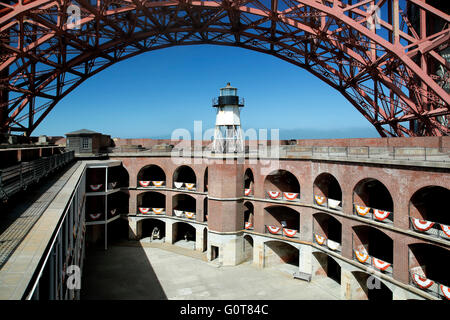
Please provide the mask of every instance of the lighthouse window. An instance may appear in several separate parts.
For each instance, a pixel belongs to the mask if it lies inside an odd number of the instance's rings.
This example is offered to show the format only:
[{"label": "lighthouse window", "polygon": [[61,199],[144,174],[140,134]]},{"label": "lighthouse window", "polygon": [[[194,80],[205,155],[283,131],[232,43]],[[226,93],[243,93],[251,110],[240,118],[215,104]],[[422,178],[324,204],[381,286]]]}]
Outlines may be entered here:
[{"label": "lighthouse window", "polygon": [[237,89],[233,88],[224,88],[222,89],[221,90],[221,96],[236,96],[237,94]]}]

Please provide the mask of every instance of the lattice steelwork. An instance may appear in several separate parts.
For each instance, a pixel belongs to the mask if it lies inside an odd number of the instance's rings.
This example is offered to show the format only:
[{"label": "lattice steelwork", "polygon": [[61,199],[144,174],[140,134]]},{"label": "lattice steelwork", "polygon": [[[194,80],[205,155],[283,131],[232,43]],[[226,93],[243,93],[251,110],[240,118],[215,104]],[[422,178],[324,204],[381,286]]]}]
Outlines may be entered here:
[{"label": "lattice steelwork", "polygon": [[1,54],[0,67],[0,131],[21,131],[28,135],[35,129],[58,102],[86,79],[117,62],[144,52],[177,45],[196,44],[215,44],[241,47],[273,55],[307,70],[343,94],[363,116],[373,124],[381,136],[403,136],[448,135],[450,57],[449,59],[450,19],[447,0],[255,0],[223,1],[91,0],[57,1],[39,0],[0,1]]}]

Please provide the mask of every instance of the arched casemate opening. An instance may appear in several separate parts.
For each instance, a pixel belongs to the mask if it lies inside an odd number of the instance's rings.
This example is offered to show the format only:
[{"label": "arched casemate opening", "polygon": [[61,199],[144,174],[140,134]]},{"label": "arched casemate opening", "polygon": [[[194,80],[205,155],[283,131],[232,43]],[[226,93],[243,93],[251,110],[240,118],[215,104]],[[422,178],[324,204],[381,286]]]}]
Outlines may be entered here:
[{"label": "arched casemate opening", "polygon": [[104,195],[102,196],[87,196],[86,199],[86,221],[89,222],[100,221],[104,221],[105,219],[105,197]]},{"label": "arched casemate opening", "polygon": [[164,242],[164,240],[166,232],[166,226],[165,222],[158,219],[146,218],[140,221],[141,224],[142,222],[142,235],[141,239],[144,241],[155,242]]},{"label": "arched casemate opening", "polygon": [[137,196],[137,214],[145,214],[152,215],[150,214],[161,215],[166,215],[166,208],[165,210],[166,203],[166,197],[164,194],[157,192],[143,192]]},{"label": "arched casemate opening", "polygon": [[108,170],[108,190],[116,189],[117,188],[124,188],[129,187],[129,174],[126,168],[121,165],[122,166],[118,166],[110,167]]},{"label": "arched casemate opening", "polygon": [[196,199],[193,197],[187,194],[178,194],[174,196],[173,195],[172,202],[173,212],[176,217],[183,218],[191,219],[195,220],[196,216]]},{"label": "arched casemate opening", "polygon": [[144,167],[139,171],[137,178],[138,183],[137,187],[162,187],[166,185],[166,176],[164,170],[160,167],[156,165],[152,164]]},{"label": "arched casemate opening", "polygon": [[121,214],[128,214],[129,208],[129,198],[130,196],[128,191],[119,191],[121,192],[116,192],[108,196],[108,208],[107,212],[108,216],[108,220]]},{"label": "arched casemate opening", "polygon": [[354,290],[354,292],[356,291],[358,295],[355,300],[369,300],[384,301],[388,301],[393,299],[393,295],[391,290],[380,280],[376,277],[370,274],[360,271],[353,271],[352,273],[359,287],[358,289]]},{"label": "arched casemate opening", "polygon": [[207,222],[208,220],[208,199],[206,196],[203,201],[204,203],[204,220],[202,221]]},{"label": "arched casemate opening", "polygon": [[390,193],[383,183],[373,178],[368,178],[360,181],[355,187],[353,192],[354,214],[364,218],[370,219],[381,222],[392,224],[394,219],[394,204]]},{"label": "arched casemate opening", "polygon": [[299,249],[290,244],[280,241],[268,241],[264,243],[264,268],[276,268],[286,272],[291,275],[299,270]]},{"label": "arched casemate opening", "polygon": [[330,289],[335,289],[338,293],[340,290],[340,286],[336,286],[336,284],[340,285],[341,281],[341,268],[334,258],[323,252],[317,251],[312,253],[316,261],[316,267],[314,272],[314,276],[317,282],[317,278],[327,278],[333,281],[331,283],[327,282],[330,284]]},{"label": "arched casemate opening", "polygon": [[253,251],[254,243],[253,238],[249,235],[245,235],[243,238],[243,242],[244,242],[243,246],[244,262],[253,262]]},{"label": "arched casemate opening", "polygon": [[333,216],[325,213],[317,213],[313,215],[313,239],[315,243],[337,252],[341,252],[342,234],[342,226],[340,222]]},{"label": "arched casemate opening", "polygon": [[192,190],[196,190],[196,176],[194,171],[191,167],[185,165],[178,167],[175,171],[173,177],[173,187],[177,189]]},{"label": "arched casemate opening", "polygon": [[204,192],[207,192],[208,190],[208,166],[205,170],[204,179]]},{"label": "arched casemate opening", "polygon": [[288,207],[282,206],[272,206],[264,209],[264,214],[265,232],[268,233],[290,238],[298,238],[300,229],[300,214],[295,210]]},{"label": "arched casemate opening", "polygon": [[352,239],[353,245],[353,259],[363,264],[372,266],[380,271],[391,275],[393,268],[392,264],[393,262],[393,240],[383,232],[371,226],[355,226],[353,229]]},{"label": "arched casemate opening", "polygon": [[264,188],[266,195],[266,197],[275,200],[299,201],[300,197],[300,185],[296,177],[291,173],[285,170],[278,170],[273,172],[267,176],[264,182]]},{"label": "arched casemate opening", "polygon": [[332,175],[328,173],[322,173],[315,179],[313,188],[314,196],[314,200],[316,204],[330,208],[338,210],[342,210],[342,193],[340,185],[336,178]]},{"label": "arched casemate opening", "polygon": [[427,234],[447,240],[450,240],[450,216],[448,213],[447,202],[450,197],[450,190],[446,188],[438,186],[429,186],[421,189],[414,193],[409,203],[410,227],[414,231]]},{"label": "arched casemate opening", "polygon": [[196,228],[187,223],[181,222],[177,222],[172,225],[172,230],[173,244],[186,248],[190,249],[195,250],[196,238]]},{"label": "arched casemate opening", "polygon": [[203,252],[207,251],[208,243],[208,229],[206,226],[203,230]]},{"label": "arched casemate opening", "polygon": [[252,170],[249,168],[247,168],[244,175],[244,195],[247,196],[253,196],[254,192],[254,178]]},{"label": "arched casemate opening", "polygon": [[439,246],[420,243],[422,244],[413,244],[409,245],[409,262],[410,284],[411,284],[437,297],[450,300],[450,282],[448,262],[450,259],[450,251]]},{"label": "arched casemate opening", "polygon": [[252,203],[248,201],[244,203],[244,229],[254,230],[254,207]]}]

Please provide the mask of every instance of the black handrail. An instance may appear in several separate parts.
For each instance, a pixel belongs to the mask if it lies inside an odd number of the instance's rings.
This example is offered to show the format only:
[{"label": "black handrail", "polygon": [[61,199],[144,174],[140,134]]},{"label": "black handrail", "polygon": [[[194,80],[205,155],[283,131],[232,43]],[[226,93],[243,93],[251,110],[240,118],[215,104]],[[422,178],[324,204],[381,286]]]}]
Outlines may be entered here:
[{"label": "black handrail", "polygon": [[51,157],[44,157],[28,162],[23,162],[17,165],[0,170],[0,200],[4,201],[19,191],[24,190],[30,185],[37,182],[42,178],[70,162],[74,159],[75,155],[74,151],[69,151],[64,153],[50,156]]}]

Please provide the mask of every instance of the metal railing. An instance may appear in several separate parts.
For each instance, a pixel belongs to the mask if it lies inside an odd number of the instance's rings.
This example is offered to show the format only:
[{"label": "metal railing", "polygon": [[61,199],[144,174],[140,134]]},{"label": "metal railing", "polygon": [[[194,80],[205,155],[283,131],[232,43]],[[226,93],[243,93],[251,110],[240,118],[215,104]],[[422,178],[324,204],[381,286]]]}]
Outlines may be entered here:
[{"label": "metal railing", "polygon": [[385,211],[374,208],[362,206],[359,207],[366,209],[368,211],[365,213],[363,213],[363,209],[359,213],[357,207],[358,205],[354,203],[353,206],[353,214],[359,217],[361,217],[367,219],[392,225],[394,222],[394,213],[390,211]]},{"label": "metal railing", "polygon": [[18,192],[25,189],[30,185],[37,182],[54,171],[70,162],[74,159],[74,151],[70,151],[61,154],[53,155],[49,157],[44,157],[28,162],[23,162],[17,165],[0,170],[0,200],[6,200],[13,195]]},{"label": "metal railing", "polygon": [[[321,246],[325,246],[329,248],[331,250],[340,253],[342,249],[342,248],[341,244],[335,241],[329,239],[325,237],[315,233],[313,235],[313,242]],[[323,242],[322,240],[323,238]]]},{"label": "metal railing", "polygon": [[173,215],[178,218],[189,220],[196,220],[196,212],[190,211],[180,210],[174,209],[173,211]]},{"label": "metal railing", "polygon": [[93,192],[105,192],[116,189],[120,188],[117,181],[112,181],[107,183],[107,189],[105,190],[104,184],[99,184],[95,185],[93,184],[89,184],[88,187],[89,187],[87,191],[88,193]]},{"label": "metal railing", "polygon": [[244,224],[244,229],[247,230],[254,230],[254,226],[253,223],[249,222],[250,221],[245,221]]},{"label": "metal railing", "polygon": [[418,233],[423,234],[450,241],[450,226],[426,220],[410,217],[409,222],[410,226],[410,230],[414,231]]},{"label": "metal railing", "polygon": [[[137,187],[140,188],[159,188],[166,187],[166,185],[165,181],[147,180],[139,180],[138,183]],[[154,184],[157,183],[156,185]]]},{"label": "metal railing", "polygon": [[[295,193],[279,191],[266,191],[268,190],[265,191],[266,199],[268,199],[278,201],[301,202],[300,201],[300,193]],[[270,195],[270,192],[279,192],[279,194],[278,196],[274,198],[274,197]],[[286,195],[289,194],[296,195],[296,197],[294,198],[290,198]]]},{"label": "metal railing", "polygon": [[138,215],[151,216],[157,216],[166,215],[166,211],[165,208],[143,207],[139,207],[137,213]]},{"label": "metal railing", "polygon": [[450,149],[444,149],[421,147],[372,147],[366,146],[350,147],[322,146],[324,147],[312,146],[282,145],[284,146],[278,146],[280,149],[280,156],[287,155],[295,156],[296,155],[323,158],[366,159],[399,160],[422,161],[450,162]]},{"label": "metal railing", "polygon": [[425,277],[422,272],[420,273],[412,268],[409,272],[409,283],[414,286],[424,291],[429,294],[441,299],[450,299],[450,295],[446,296],[443,291],[448,287],[443,285],[440,283]]},{"label": "metal railing", "polygon": [[[273,146],[261,145],[257,146],[250,145],[245,147],[245,154],[250,156],[263,158],[280,157],[288,157],[292,158],[301,157],[309,157],[323,159],[356,160],[372,159],[375,160],[397,160],[416,161],[439,162],[450,162],[450,149],[419,147],[377,147],[361,146],[357,147],[313,146],[285,145],[277,145]],[[210,146],[202,146],[202,150],[197,150],[192,146],[188,146],[183,148],[176,148],[168,150],[135,150],[140,153],[145,152],[157,156],[173,155],[174,152],[180,156],[184,153],[197,157],[205,157],[209,156]]]},{"label": "metal railing", "polygon": [[178,182],[174,182],[173,188],[179,190],[185,190],[192,191],[196,191],[196,184],[194,183]]},{"label": "metal railing", "polygon": [[[29,290],[24,294],[23,298],[27,300],[72,300],[80,298],[80,290],[70,289],[66,282],[68,279],[68,268],[72,266],[79,268],[81,275],[82,273],[85,255],[85,234],[86,230],[85,217],[85,194],[86,176],[84,170],[82,174],[78,179],[76,186],[74,187],[65,207],[57,224],[55,230],[30,282],[29,283]],[[47,291],[40,292],[39,286],[48,287]],[[49,276],[44,276],[47,269]]]},{"label": "metal railing", "polygon": [[314,197],[314,203],[317,205],[330,209],[341,211],[343,210],[342,207],[342,200],[331,199],[324,196],[313,195]]},{"label": "metal railing", "polygon": [[[290,239],[295,238],[299,238],[299,230],[281,227],[277,227],[265,225],[265,233],[268,234],[276,235],[280,236],[284,238]],[[274,228],[278,229],[277,230],[276,232]]]},{"label": "metal railing", "polygon": [[[393,272],[393,264],[384,261],[375,257],[368,255],[365,251],[359,250],[357,250],[353,245],[352,255],[352,259],[364,265],[373,267],[379,271],[391,276],[392,276]],[[361,255],[357,257],[357,252],[361,253]]]}]

